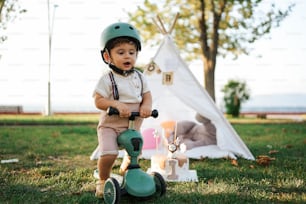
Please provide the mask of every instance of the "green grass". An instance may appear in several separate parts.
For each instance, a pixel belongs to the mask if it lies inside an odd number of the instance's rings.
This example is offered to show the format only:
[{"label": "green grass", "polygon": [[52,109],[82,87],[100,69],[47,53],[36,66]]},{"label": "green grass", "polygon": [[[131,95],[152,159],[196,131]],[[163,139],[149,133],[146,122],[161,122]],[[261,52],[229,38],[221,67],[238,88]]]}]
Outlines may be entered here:
[{"label": "green grass", "polygon": [[18,115],[20,114],[12,115],[1,115],[0,113],[0,124],[1,126],[10,125],[39,125],[37,124],[44,125],[78,125],[83,124],[81,125],[94,123],[97,121],[98,115],[99,114],[57,114],[47,117],[38,114],[26,115]]},{"label": "green grass", "polygon": [[[25,116],[21,118],[14,116],[0,116],[0,160],[18,158],[19,163],[0,164],[0,203],[103,203],[103,200],[94,197],[95,181],[92,174],[96,166],[96,161],[90,161],[89,157],[97,144],[96,129],[97,116],[55,116],[51,118],[36,116]],[[233,165],[229,159],[216,159],[190,160],[190,169],[196,169],[199,177],[199,182],[167,183],[167,191],[166,196],[145,200],[145,203],[306,203],[306,123],[291,123],[267,120],[246,122],[245,118],[241,124],[236,118],[233,126],[255,156],[266,155],[275,158],[268,166],[262,166],[253,161],[239,159],[237,166]],[[124,196],[121,203],[135,203],[143,201],[136,198]],[[143,170],[149,168],[150,160],[139,160]],[[121,159],[120,158],[114,167],[114,173],[118,172]],[[275,154],[268,154],[272,150],[278,150]]]}]

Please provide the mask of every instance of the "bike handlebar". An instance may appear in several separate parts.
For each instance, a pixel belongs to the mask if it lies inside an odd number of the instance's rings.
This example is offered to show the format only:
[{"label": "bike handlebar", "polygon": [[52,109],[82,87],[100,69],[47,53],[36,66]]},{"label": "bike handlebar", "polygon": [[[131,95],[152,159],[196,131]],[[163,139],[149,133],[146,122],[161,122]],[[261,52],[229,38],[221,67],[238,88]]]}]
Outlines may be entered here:
[{"label": "bike handlebar", "polygon": [[[114,115],[119,115],[119,113],[118,109],[117,109],[113,107],[109,107],[107,110],[107,113],[109,116]],[[140,116],[140,113],[138,112],[131,112],[131,116],[129,118],[133,120],[135,117]],[[155,109],[154,109],[151,114],[151,117],[156,118],[158,117],[158,111]]]}]

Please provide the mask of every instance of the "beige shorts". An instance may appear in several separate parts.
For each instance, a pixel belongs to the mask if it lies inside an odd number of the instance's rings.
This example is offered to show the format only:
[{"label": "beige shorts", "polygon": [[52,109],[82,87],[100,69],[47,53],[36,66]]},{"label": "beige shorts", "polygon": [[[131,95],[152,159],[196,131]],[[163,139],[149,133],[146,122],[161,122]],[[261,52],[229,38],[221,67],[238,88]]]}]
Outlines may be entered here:
[{"label": "beige shorts", "polygon": [[[116,115],[110,116],[109,116],[103,111],[100,118],[99,124],[97,128],[97,132],[98,140],[99,144],[100,156],[105,155],[117,155],[119,150],[118,144],[117,141],[117,137],[124,131],[128,129],[128,125],[129,123],[128,118],[122,118]],[[134,122],[134,129],[138,130],[139,132],[143,119],[137,116]],[[131,104],[129,105],[132,111],[138,111],[139,109],[139,104]]]}]

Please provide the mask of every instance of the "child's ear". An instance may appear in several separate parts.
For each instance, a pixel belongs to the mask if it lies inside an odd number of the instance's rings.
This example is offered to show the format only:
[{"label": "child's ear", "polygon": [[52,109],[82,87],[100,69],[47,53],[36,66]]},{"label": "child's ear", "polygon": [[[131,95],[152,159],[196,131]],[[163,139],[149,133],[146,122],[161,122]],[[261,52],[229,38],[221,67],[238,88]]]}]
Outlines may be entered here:
[{"label": "child's ear", "polygon": [[101,51],[102,58],[103,60],[106,64],[110,64],[111,60],[110,55],[109,57],[109,52],[105,51]]},{"label": "child's ear", "polygon": [[110,62],[110,57],[108,52],[103,52],[102,55],[103,58],[105,62],[111,63]]}]

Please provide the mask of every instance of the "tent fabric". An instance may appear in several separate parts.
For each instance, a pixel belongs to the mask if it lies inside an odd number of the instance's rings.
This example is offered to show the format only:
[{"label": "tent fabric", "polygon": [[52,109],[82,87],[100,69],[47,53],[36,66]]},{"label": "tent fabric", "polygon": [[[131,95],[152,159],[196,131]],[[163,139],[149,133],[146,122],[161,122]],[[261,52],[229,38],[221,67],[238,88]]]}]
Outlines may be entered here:
[{"label": "tent fabric", "polygon": [[[164,39],[152,61],[157,65],[154,69],[149,69],[144,72],[151,90],[153,101],[153,107],[159,111],[158,118],[146,118],[142,126],[142,131],[152,127],[162,136],[161,122],[175,120],[173,121],[188,120],[196,122],[195,117],[197,113],[211,120],[216,128],[216,135],[217,145],[211,145],[198,147],[184,152],[189,158],[197,159],[206,158],[229,158],[236,159],[236,156],[251,160],[255,160],[252,154],[233,128],[226,119],[223,114],[218,108],[205,89],[201,85],[189,69],[187,65],[182,59],[170,35],[165,35]],[[159,151],[168,151],[160,145],[159,150],[153,149],[143,149],[142,154],[142,158],[149,159]],[[163,73],[172,73],[172,83],[167,84],[163,84]],[[93,160],[98,158],[98,147],[92,154],[90,158]],[[122,149],[119,153],[119,157],[123,156]]]},{"label": "tent fabric", "polygon": [[[153,98],[153,107],[157,109],[161,115],[156,119],[146,119],[143,125],[143,128],[159,128],[162,121],[171,120],[195,120],[195,115],[197,113],[211,120],[217,130],[216,134],[217,140],[217,148],[214,150],[218,150],[236,155],[250,160],[254,160],[254,156],[252,154],[233,128],[226,119],[223,114],[218,108],[205,89],[200,84],[181,57],[172,39],[169,35],[165,35],[164,39],[152,61],[157,65],[161,72],[155,70],[150,72],[146,71],[145,74],[151,90]],[[173,83],[170,85],[164,85],[162,82],[163,79],[162,72],[173,72]]]}]

